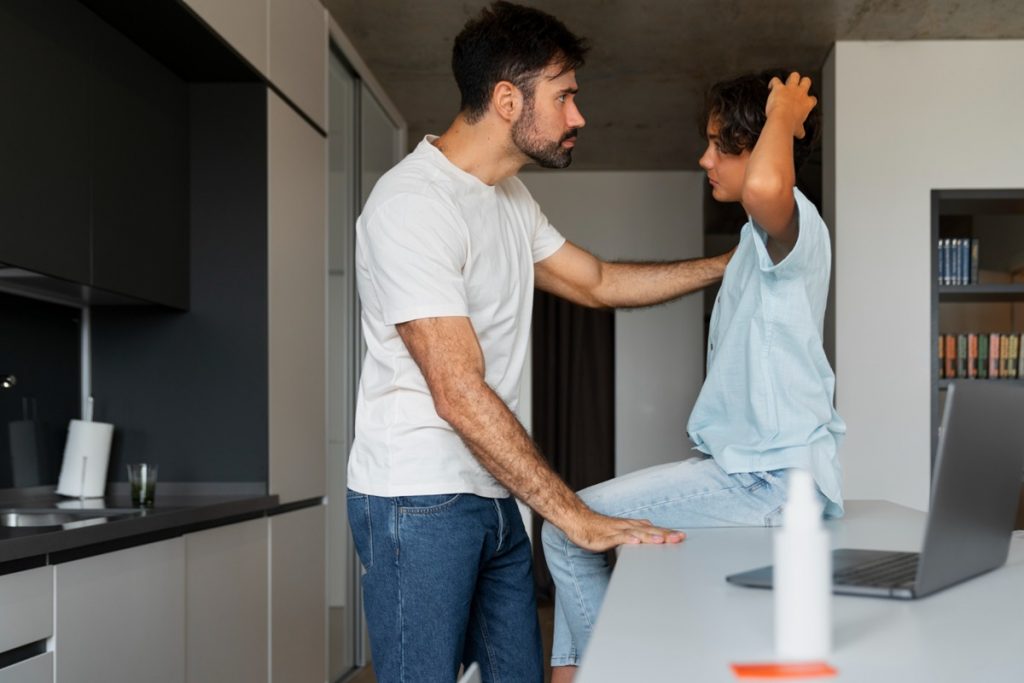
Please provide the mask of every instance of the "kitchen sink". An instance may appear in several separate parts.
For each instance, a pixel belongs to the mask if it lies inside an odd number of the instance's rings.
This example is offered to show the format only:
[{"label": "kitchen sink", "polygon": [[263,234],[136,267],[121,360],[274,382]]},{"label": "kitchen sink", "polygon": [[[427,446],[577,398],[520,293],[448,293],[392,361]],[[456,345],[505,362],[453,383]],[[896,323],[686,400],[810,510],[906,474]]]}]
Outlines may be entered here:
[{"label": "kitchen sink", "polygon": [[133,509],[92,509],[72,510],[62,509],[58,510],[48,509],[8,509],[0,511],[0,527],[9,528],[31,528],[52,527],[75,528],[105,523],[115,518],[131,516],[139,514],[139,510]]}]

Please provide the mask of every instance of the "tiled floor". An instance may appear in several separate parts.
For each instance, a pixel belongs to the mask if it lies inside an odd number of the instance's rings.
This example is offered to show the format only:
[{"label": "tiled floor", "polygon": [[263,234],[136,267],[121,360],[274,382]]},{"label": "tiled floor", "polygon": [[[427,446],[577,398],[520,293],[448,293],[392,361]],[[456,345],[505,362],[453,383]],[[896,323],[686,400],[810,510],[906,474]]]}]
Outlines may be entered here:
[{"label": "tiled floor", "polygon": [[[538,614],[544,648],[545,676],[545,683],[550,683],[551,673],[548,663],[552,645],[553,621],[553,606],[549,603],[545,604],[541,603],[538,608]],[[345,683],[377,683],[371,665],[350,679]]]}]

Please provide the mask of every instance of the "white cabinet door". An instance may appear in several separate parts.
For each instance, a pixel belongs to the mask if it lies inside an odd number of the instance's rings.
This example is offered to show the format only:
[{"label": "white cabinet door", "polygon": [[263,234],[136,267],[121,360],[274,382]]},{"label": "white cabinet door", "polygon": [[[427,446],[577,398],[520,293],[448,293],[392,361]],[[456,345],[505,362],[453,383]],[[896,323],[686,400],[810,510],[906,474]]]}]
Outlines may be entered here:
[{"label": "white cabinet door", "polygon": [[269,72],[268,27],[268,0],[184,0],[184,2],[224,40],[263,75],[267,76]]},{"label": "white cabinet door", "polygon": [[186,680],[190,683],[225,683],[231,681],[268,682],[268,518],[258,519],[206,530],[186,535]]},{"label": "white cabinet door", "polygon": [[328,48],[327,12],[318,0],[269,0],[269,22],[270,80],[291,101],[322,129],[326,130],[326,103]]},{"label": "white cabinet door", "polygon": [[55,621],[56,683],[184,683],[185,587],[184,538],[177,538],[56,565]]},{"label": "white cabinet door", "polygon": [[326,493],[326,191],[326,140],[271,91],[268,95],[269,212],[268,265],[269,441],[269,490],[285,503],[321,496]]},{"label": "white cabinet door", "polygon": [[53,567],[45,566],[0,576],[0,634],[0,653],[50,637],[53,632]]},{"label": "white cabinet door", "polygon": [[323,683],[326,679],[326,561],[325,536],[326,510],[323,504],[271,517],[271,599],[272,683]]},{"label": "white cabinet door", "polygon": [[54,661],[53,652],[48,652],[5,668],[0,669],[0,683],[53,683]]}]

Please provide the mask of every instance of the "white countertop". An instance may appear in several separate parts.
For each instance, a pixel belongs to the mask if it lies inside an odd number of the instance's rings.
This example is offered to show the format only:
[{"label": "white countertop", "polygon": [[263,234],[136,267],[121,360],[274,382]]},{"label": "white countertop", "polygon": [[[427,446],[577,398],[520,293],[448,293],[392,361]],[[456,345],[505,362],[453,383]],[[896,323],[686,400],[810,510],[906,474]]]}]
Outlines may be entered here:
[{"label": "white countertop", "polygon": [[[685,681],[699,683],[736,680],[729,663],[770,662],[773,658],[773,592],[726,584],[725,575],[772,563],[772,530],[764,528],[689,529],[687,541],[675,546],[624,546],[611,580],[609,590],[576,683]],[[846,596],[833,596],[833,655],[828,662],[840,672],[834,680],[882,683],[886,681],[969,682],[1024,681],[1024,531],[1015,533],[1006,566],[923,599],[910,601]],[[924,529],[925,513],[882,501],[848,501],[846,518],[829,523],[833,547],[919,551]]]}]

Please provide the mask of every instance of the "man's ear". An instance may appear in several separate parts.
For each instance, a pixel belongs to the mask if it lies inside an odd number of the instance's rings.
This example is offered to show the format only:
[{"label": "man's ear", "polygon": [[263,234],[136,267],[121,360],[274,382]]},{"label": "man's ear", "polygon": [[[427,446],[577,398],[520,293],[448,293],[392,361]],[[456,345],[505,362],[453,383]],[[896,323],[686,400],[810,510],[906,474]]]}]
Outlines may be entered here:
[{"label": "man's ear", "polygon": [[502,120],[511,123],[517,120],[521,114],[523,103],[522,91],[509,81],[501,81],[495,85],[492,93],[491,106]]}]

